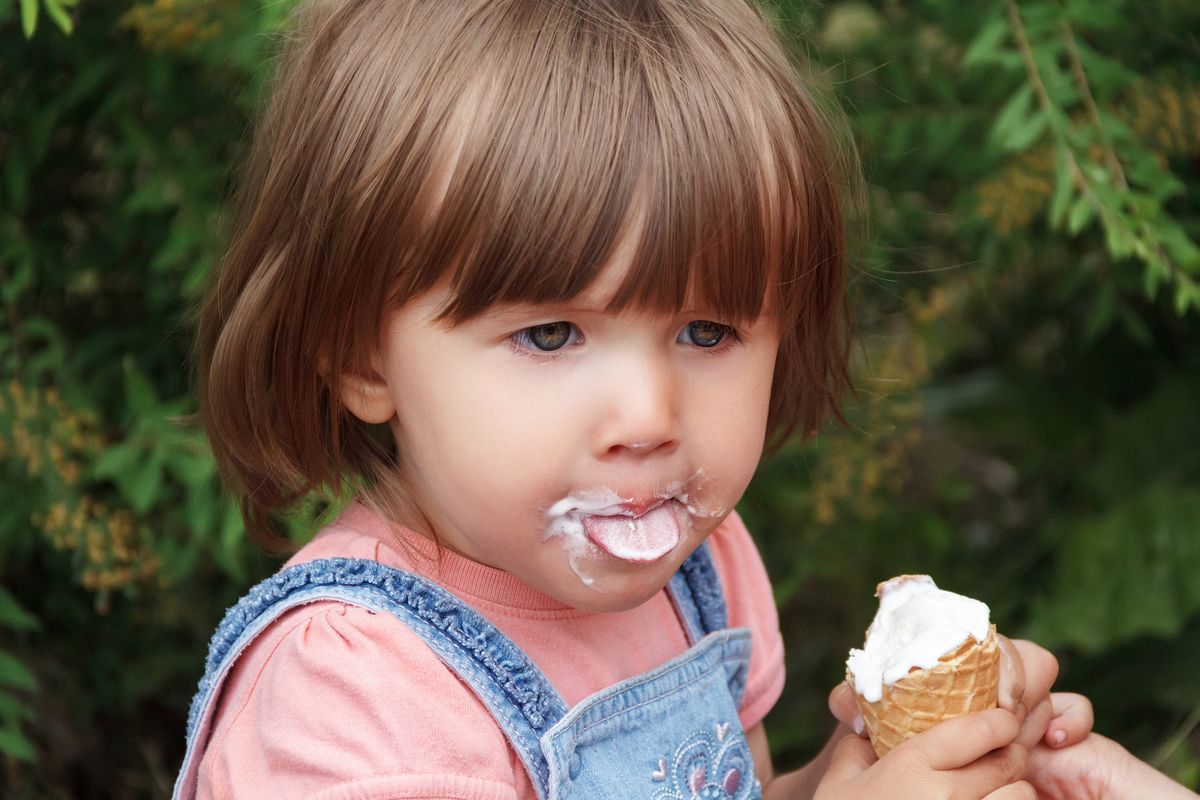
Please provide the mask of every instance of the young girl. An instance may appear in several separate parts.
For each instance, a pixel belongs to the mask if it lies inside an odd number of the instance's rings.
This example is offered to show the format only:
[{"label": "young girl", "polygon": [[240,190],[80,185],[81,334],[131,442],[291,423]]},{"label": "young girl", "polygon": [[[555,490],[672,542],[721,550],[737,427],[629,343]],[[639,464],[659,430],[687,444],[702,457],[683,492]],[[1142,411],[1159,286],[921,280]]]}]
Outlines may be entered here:
[{"label": "young girl", "polygon": [[[1026,751],[1043,737],[1082,740],[1091,724],[1087,702],[1050,720],[1054,659],[1027,643],[1009,648],[1002,708],[945,723],[876,763],[853,735],[800,772],[774,779],[761,721],[782,691],[783,648],[766,573],[749,535],[733,511],[766,445],[817,428],[847,384],[843,243],[831,139],[766,21],[743,0],[316,0],[300,5],[245,178],[234,239],[202,312],[197,354],[202,411],[224,479],[241,495],[248,527],[266,544],[280,544],[267,519],[319,487],[353,487],[358,499],[234,609],[218,629],[188,725],[188,752],[174,793],[181,798],[600,798],[917,797],[1032,797],[1022,777]],[[833,696],[834,713],[853,724],[844,696]]]}]

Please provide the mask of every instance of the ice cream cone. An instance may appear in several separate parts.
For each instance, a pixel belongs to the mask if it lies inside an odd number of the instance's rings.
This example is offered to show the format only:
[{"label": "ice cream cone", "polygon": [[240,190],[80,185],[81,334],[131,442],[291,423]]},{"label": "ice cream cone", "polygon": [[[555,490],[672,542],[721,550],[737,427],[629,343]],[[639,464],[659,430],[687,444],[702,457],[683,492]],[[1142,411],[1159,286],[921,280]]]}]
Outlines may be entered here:
[{"label": "ice cream cone", "polygon": [[[876,754],[880,757],[911,736],[923,731],[943,720],[972,712],[995,708],[998,703],[999,666],[1000,652],[995,626],[991,625],[985,640],[979,642],[968,636],[958,649],[942,657],[937,665],[928,669],[913,668],[906,676],[883,688],[882,699],[871,703],[855,691],[855,698]],[[852,674],[846,679],[853,690],[855,685]]]}]

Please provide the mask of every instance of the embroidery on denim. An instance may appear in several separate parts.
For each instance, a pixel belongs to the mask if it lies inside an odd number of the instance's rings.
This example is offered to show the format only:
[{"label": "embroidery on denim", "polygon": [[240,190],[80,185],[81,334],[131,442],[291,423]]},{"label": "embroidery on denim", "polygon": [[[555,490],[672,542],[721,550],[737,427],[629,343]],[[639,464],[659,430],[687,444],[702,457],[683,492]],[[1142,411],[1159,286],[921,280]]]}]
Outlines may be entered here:
[{"label": "embroidery on denim", "polygon": [[752,760],[744,735],[739,725],[717,722],[691,735],[669,757],[659,758],[657,768],[651,772],[651,779],[656,782],[668,781],[669,785],[661,788],[652,796],[652,800],[755,800],[761,797],[760,784],[754,776]]}]

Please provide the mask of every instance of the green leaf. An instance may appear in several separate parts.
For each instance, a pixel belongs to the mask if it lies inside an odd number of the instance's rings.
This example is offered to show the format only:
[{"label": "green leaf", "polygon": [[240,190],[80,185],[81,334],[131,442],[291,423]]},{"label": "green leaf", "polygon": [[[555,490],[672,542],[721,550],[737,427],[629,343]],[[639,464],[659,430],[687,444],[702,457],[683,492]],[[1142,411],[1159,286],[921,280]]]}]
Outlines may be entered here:
[{"label": "green leaf", "polygon": [[0,649],[0,685],[6,685],[29,691],[37,691],[37,682],[31,672],[19,661],[14,656]]},{"label": "green leaf", "polygon": [[1087,30],[1106,30],[1125,23],[1120,12],[1124,5],[1110,2],[1098,2],[1098,0],[1068,0],[1064,9],[1064,15],[1067,20]]},{"label": "green leaf", "polygon": [[1011,136],[1013,131],[1020,127],[1025,119],[1031,112],[1034,101],[1034,89],[1027,83],[1023,83],[1019,89],[1011,96],[998,113],[993,124],[991,135],[994,141],[1000,142]]},{"label": "green leaf", "polygon": [[1033,113],[1023,121],[1021,125],[1014,127],[1009,135],[1000,143],[1005,150],[1012,152],[1024,151],[1044,134],[1048,124],[1048,119],[1046,115],[1041,113]]},{"label": "green leaf", "polygon": [[1049,219],[1051,228],[1057,230],[1061,228],[1075,190],[1074,179],[1065,148],[1060,146],[1056,152],[1055,175],[1055,184],[1049,208]]},{"label": "green leaf", "polygon": [[183,225],[176,224],[172,227],[171,231],[162,247],[155,253],[150,262],[151,269],[157,272],[164,272],[182,263],[192,250],[194,243],[194,229]]},{"label": "green leaf", "polygon": [[1114,260],[1124,259],[1130,256],[1134,251],[1135,238],[1127,225],[1120,221],[1111,221],[1105,220],[1106,247],[1109,254]]},{"label": "green leaf", "polygon": [[230,500],[225,503],[221,527],[220,536],[215,553],[217,561],[227,574],[236,579],[240,580],[244,578],[244,568],[240,557],[241,549],[245,536],[245,529],[239,506],[237,502]]},{"label": "green leaf", "polygon": [[126,356],[123,362],[124,367],[126,396],[129,412],[134,419],[142,418],[153,414],[157,411],[158,401],[157,395],[150,381],[138,367],[132,356]]},{"label": "green leaf", "polygon": [[1095,213],[1095,207],[1093,201],[1087,195],[1079,197],[1072,206],[1067,221],[1067,230],[1070,235],[1075,236],[1091,221]]},{"label": "green leaf", "polygon": [[159,496],[159,491],[163,481],[163,466],[164,458],[161,450],[154,450],[142,464],[129,473],[128,478],[120,482],[122,490],[133,509],[140,514],[150,509]]},{"label": "green leaf", "polygon": [[971,42],[964,55],[962,63],[964,67],[969,68],[994,62],[1001,51],[1000,45],[1007,39],[1010,30],[1007,21],[1001,18],[997,18],[984,25],[980,31]]},{"label": "green leaf", "polygon": [[193,490],[200,488],[213,477],[215,470],[215,463],[211,456],[206,453],[198,453],[174,447],[167,456],[166,467],[181,483]]},{"label": "green leaf", "polygon": [[1177,315],[1182,316],[1191,308],[1200,308],[1200,285],[1188,279],[1184,279],[1176,288],[1174,308]]},{"label": "green leaf", "polygon": [[36,760],[36,753],[30,741],[18,730],[10,728],[0,728],[0,752],[21,761],[30,762]]},{"label": "green leaf", "polygon": [[188,534],[196,540],[207,540],[212,538],[217,521],[217,515],[220,504],[220,499],[211,493],[189,492],[185,510],[185,518],[188,528]]},{"label": "green leaf", "polygon": [[36,30],[38,11],[38,0],[20,0],[22,27],[23,32],[26,39],[30,39]]},{"label": "green leaf", "polygon": [[141,452],[141,450],[135,442],[125,441],[107,448],[92,462],[91,473],[94,478],[105,479],[114,479],[129,473]]},{"label": "green leaf", "polygon": [[47,14],[56,24],[64,34],[69,35],[73,32],[73,22],[64,7],[64,0],[44,0]]},{"label": "green leaf", "polygon": [[15,266],[8,278],[0,288],[0,294],[6,303],[12,303],[32,284],[35,270],[32,259],[28,253],[23,253],[16,260]]},{"label": "green leaf", "polygon": [[0,586],[0,626],[19,631],[30,631],[40,629],[40,624],[37,618],[19,605],[13,596],[4,588]]},{"label": "green leaf", "polygon": [[35,715],[30,707],[8,691],[0,690],[0,720],[6,721],[19,720],[32,720]]}]

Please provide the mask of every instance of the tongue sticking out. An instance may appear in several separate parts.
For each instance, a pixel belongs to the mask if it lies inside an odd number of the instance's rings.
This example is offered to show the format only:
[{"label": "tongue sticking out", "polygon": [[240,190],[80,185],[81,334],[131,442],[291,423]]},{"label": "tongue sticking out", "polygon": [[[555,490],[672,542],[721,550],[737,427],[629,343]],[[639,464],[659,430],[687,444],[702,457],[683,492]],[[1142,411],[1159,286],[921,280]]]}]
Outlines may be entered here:
[{"label": "tongue sticking out", "polygon": [[670,502],[665,502],[638,517],[622,516],[585,516],[582,521],[585,530],[590,540],[614,557],[634,563],[647,563],[655,561],[668,553],[678,545],[680,530]]}]

